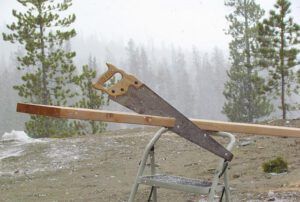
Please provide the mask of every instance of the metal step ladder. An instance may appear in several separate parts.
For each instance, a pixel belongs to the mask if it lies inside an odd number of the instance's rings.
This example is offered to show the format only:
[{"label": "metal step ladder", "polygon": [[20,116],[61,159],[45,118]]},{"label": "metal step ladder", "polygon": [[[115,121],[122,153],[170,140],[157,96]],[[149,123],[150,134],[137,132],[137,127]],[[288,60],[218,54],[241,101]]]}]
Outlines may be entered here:
[{"label": "metal step ladder", "polygon": [[[182,191],[208,195],[208,201],[214,201],[215,193],[217,192],[221,192],[221,197],[220,201],[224,200],[228,202],[230,201],[230,192],[229,188],[227,172],[228,168],[228,162],[221,159],[211,182],[207,181],[176,176],[172,176],[159,174],[156,173],[155,163],[154,148],[155,143],[158,141],[162,134],[169,130],[166,128],[161,128],[154,136],[150,141],[146,147],[140,164],[136,178],[131,191],[130,196],[128,201],[133,202],[139,186],[141,184],[151,186],[151,190],[150,195],[148,201],[157,202],[157,188],[163,188]],[[226,147],[227,150],[231,151],[233,147],[235,142],[235,138],[232,134],[223,132],[218,132],[213,135],[224,137],[229,139],[229,142]],[[143,175],[149,156],[150,158],[150,163],[151,175]],[[218,183],[223,176],[223,183]]]}]

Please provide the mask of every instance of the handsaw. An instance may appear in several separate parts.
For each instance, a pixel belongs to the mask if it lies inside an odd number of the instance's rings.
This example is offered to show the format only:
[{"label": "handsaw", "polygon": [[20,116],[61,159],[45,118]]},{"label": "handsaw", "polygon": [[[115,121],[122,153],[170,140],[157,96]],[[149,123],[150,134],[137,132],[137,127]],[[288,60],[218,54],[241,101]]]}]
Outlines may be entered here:
[{"label": "handsaw", "polygon": [[[201,129],[175,108],[153,91],[147,86],[135,77],[118,68],[111,64],[107,64],[108,70],[104,74],[100,76],[99,80],[94,84],[94,88],[98,89],[108,94],[110,99],[126,107],[139,114],[142,114],[158,116],[165,116],[175,118],[175,123],[173,127],[169,127],[169,130],[192,142],[226,160],[231,161],[233,157],[232,153],[226,149],[219,143],[211,137],[211,132],[207,131]],[[105,87],[105,83],[109,81],[112,77],[119,73],[123,77],[115,84],[109,87]]]}]

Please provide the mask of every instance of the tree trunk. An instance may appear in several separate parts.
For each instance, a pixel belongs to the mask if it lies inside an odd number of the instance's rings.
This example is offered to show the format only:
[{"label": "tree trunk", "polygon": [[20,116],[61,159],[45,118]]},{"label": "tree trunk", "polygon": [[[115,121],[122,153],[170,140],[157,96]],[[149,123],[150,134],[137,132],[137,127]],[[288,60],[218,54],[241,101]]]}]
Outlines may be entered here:
[{"label": "tree trunk", "polygon": [[247,105],[248,111],[248,122],[253,122],[253,107],[252,94],[253,92],[251,82],[252,71],[251,64],[251,60],[250,49],[248,31],[249,26],[248,23],[248,17],[247,4],[247,0],[244,0],[244,7],[245,27],[245,45],[246,59],[246,63],[245,65],[247,69],[247,85],[246,83],[247,89],[247,95],[248,107]]},{"label": "tree trunk", "polygon": [[[48,94],[47,83],[47,78],[46,71],[47,71],[45,63],[45,53],[44,34],[44,28],[42,18],[42,10],[41,5],[42,7],[41,2],[38,6],[39,18],[40,16],[39,22],[39,26],[41,45],[41,51],[42,59],[41,57],[42,69],[42,91],[44,91],[40,94],[42,94],[42,104],[47,105],[51,104],[50,103],[50,95]],[[44,130],[46,131],[49,129],[50,125],[50,120],[46,118],[44,122],[43,123]]]},{"label": "tree trunk", "polygon": [[42,62],[41,60],[42,66],[42,91],[43,89],[42,96],[42,104],[46,105],[50,104],[48,99],[49,97],[47,87],[47,80],[45,60],[45,52],[44,35],[43,29],[42,14],[41,6],[40,4],[38,8],[40,19],[39,26],[40,36],[41,44],[41,48]]},{"label": "tree trunk", "polygon": [[286,112],[285,95],[285,79],[284,62],[284,34],[285,30],[284,21],[283,17],[281,17],[281,24],[280,43],[280,61],[281,85],[281,99],[282,115],[282,119],[286,119]]},{"label": "tree trunk", "polygon": [[284,81],[285,83],[284,75],[282,75],[281,80],[282,81],[281,88],[281,98],[282,114],[282,119],[286,119],[286,112],[285,97],[285,86]]}]

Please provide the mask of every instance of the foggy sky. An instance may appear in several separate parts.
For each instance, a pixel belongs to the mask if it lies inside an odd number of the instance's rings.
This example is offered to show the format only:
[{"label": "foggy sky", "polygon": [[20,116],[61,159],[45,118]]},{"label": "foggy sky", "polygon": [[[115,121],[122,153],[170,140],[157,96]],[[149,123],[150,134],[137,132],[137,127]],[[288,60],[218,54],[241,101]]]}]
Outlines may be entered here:
[{"label": "foggy sky", "polygon": [[[76,28],[78,35],[75,37],[88,37],[92,35],[102,40],[109,41],[120,41],[125,43],[131,38],[140,43],[157,45],[164,44],[174,44],[190,50],[192,46],[196,46],[203,50],[209,50],[216,46],[226,50],[231,37],[225,35],[224,31],[228,26],[224,16],[231,11],[224,4],[223,0],[146,0],[109,0],[105,1],[101,0],[73,0],[73,5],[70,9],[70,13],[75,13],[77,18],[73,26]],[[14,0],[0,0],[0,31],[3,31],[6,24],[10,24],[14,20],[11,14],[12,9],[18,9],[23,8]],[[292,0],[292,14],[296,22],[300,23],[300,0]],[[268,12],[275,2],[275,0],[259,0],[258,3]],[[5,51],[9,44],[2,42],[2,35],[0,38],[0,57],[8,58]]]}]

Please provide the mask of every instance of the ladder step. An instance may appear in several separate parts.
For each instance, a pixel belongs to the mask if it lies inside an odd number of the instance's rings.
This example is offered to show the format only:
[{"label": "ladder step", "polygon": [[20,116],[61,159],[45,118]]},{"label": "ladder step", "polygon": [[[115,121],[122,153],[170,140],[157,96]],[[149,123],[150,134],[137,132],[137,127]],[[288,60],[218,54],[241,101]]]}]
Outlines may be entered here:
[{"label": "ladder step", "polygon": [[[141,176],[139,179],[139,183],[151,186],[159,187],[164,188],[177,190],[191,192],[196,193],[200,193],[205,194],[209,193],[209,190],[212,184],[211,182],[202,180],[186,178],[177,176],[161,175],[154,175],[150,176]],[[217,190],[222,190],[222,186],[218,186]]]}]

